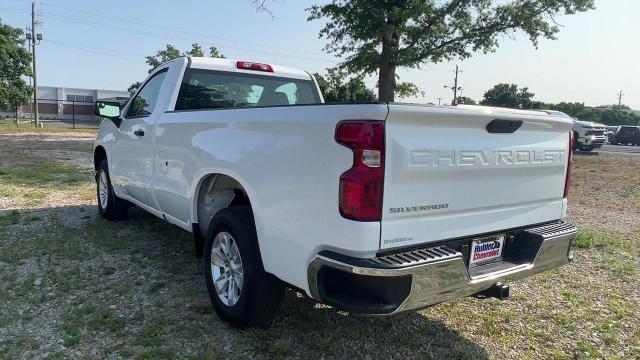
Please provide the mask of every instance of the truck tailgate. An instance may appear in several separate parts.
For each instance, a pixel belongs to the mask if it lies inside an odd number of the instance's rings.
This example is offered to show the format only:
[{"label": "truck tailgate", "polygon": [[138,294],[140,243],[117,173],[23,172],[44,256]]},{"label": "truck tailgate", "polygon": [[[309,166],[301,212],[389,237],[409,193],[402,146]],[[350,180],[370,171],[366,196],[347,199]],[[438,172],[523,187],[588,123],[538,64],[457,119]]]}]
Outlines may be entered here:
[{"label": "truck tailgate", "polygon": [[[492,109],[466,109],[403,105],[391,105],[385,128],[386,144],[383,206],[380,249],[408,246],[486,233],[560,219],[563,213],[565,204],[563,197],[569,151],[568,140],[571,122],[565,119],[535,113]],[[487,125],[496,119],[499,126],[511,121],[523,122],[515,132],[498,133],[489,131]]]}]

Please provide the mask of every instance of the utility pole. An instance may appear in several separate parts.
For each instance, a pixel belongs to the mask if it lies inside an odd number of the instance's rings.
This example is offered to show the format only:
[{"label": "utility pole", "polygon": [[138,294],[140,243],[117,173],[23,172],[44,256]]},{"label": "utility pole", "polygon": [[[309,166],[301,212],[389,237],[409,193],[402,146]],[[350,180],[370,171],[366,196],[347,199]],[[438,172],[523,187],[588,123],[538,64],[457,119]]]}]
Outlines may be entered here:
[{"label": "utility pole", "polygon": [[[29,27],[26,27],[25,30],[25,35],[28,42],[27,52],[28,51],[30,55],[31,54],[32,46],[32,36],[31,31]],[[32,80],[33,81],[31,76],[29,76],[29,85],[31,88],[32,84]]]},{"label": "utility pole", "polygon": [[618,94],[617,93],[618,101],[618,106],[621,106],[622,104],[622,98],[625,94],[624,95],[622,88]]},{"label": "utility pole", "polygon": [[454,82],[454,86],[452,87],[448,86],[444,86],[444,88],[450,88],[453,92],[453,99],[451,105],[454,106],[457,104],[458,91],[460,90],[461,92],[462,88],[458,86],[458,79],[459,73],[463,72],[459,69],[458,65],[456,65]]},{"label": "utility pole", "polygon": [[30,42],[32,46],[32,61],[33,69],[32,67],[33,77],[33,97],[32,112],[34,116],[35,126],[39,128],[40,124],[38,110],[37,85],[36,46],[42,38],[42,34],[36,34],[36,27],[37,23],[36,18],[35,1],[32,2],[31,23],[31,38]]},{"label": "utility pole", "polygon": [[458,84],[458,80],[459,70],[458,65],[456,65],[454,87],[453,92],[454,90],[454,96],[452,104],[454,107],[457,103],[457,98]]}]

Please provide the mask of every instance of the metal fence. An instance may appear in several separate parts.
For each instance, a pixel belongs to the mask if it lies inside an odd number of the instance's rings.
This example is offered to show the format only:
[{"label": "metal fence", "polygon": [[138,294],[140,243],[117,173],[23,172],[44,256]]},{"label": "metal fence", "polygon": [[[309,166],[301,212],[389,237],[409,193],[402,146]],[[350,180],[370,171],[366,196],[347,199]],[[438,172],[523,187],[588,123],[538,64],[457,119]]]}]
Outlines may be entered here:
[{"label": "metal fence", "polygon": [[[53,127],[77,129],[78,128],[97,128],[101,119],[93,114],[94,102],[72,101],[52,99],[38,99],[38,109],[39,119],[43,127]],[[0,110],[0,118],[4,123],[13,122],[21,125],[30,124],[35,126],[32,108],[32,104],[27,104],[10,111],[6,111]]]}]

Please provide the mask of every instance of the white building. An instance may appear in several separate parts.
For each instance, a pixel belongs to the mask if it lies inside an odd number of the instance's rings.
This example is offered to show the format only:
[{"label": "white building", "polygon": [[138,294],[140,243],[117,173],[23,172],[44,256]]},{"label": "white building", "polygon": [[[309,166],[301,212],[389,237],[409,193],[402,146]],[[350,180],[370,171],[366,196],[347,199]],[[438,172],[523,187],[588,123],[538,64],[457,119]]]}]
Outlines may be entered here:
[{"label": "white building", "polygon": [[[43,120],[66,120],[87,121],[96,121],[93,112],[94,101],[105,99],[123,101],[131,96],[127,91],[73,88],[42,86],[38,86],[37,91],[39,117]],[[18,111],[18,118],[32,118],[31,104],[25,104]],[[16,111],[12,109],[8,111],[0,111],[0,116],[7,117],[15,117]]]}]

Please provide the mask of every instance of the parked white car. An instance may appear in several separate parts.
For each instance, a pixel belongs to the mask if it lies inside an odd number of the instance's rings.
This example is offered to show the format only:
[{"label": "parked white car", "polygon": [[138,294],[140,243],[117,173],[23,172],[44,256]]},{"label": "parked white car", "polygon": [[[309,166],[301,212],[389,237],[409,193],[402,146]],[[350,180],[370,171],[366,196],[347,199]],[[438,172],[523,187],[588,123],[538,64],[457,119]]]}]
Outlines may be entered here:
[{"label": "parked white car", "polygon": [[197,255],[203,255],[208,290],[213,304],[220,316],[239,327],[270,324],[286,286],[319,301],[356,314],[392,314],[470,295],[506,297],[509,289],[504,283],[569,263],[569,250],[577,228],[564,222],[571,171],[570,120],[536,112],[468,106],[448,107],[390,104],[325,104],[315,81],[307,72],[279,66],[223,59],[180,58],[157,67],[125,107],[98,101],[95,111],[106,118],[101,123],[94,150],[99,213],[108,220],[121,219],[131,203],[194,234]]}]

